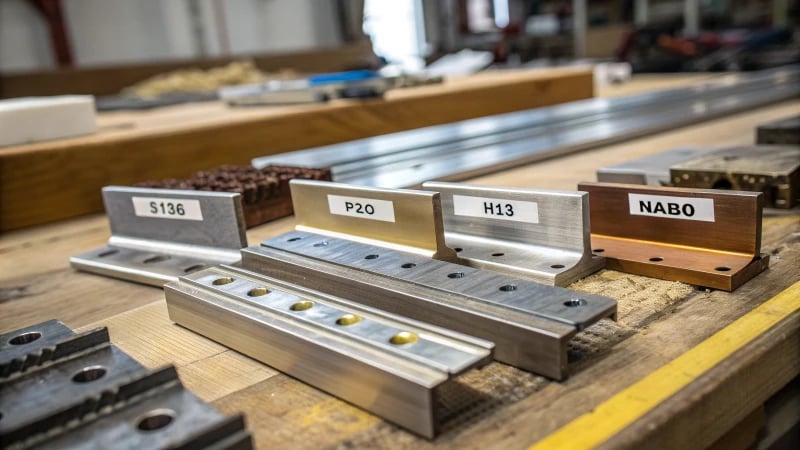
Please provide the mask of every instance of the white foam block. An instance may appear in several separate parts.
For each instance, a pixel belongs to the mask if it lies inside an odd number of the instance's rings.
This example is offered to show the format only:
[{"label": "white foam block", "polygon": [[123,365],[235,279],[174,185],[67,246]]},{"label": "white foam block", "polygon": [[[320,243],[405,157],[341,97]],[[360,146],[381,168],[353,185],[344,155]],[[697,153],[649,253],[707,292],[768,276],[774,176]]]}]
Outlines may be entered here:
[{"label": "white foam block", "polygon": [[16,145],[83,135],[92,133],[96,130],[94,96],[78,95],[67,96],[37,97],[23,97],[4,100],[0,100],[0,146]]}]

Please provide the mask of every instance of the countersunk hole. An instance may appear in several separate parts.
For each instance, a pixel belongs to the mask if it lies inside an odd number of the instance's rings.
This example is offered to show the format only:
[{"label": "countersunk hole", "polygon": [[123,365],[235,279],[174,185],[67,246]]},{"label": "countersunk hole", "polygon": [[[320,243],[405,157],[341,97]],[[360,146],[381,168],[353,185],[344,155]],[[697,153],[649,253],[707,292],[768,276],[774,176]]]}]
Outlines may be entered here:
[{"label": "countersunk hole", "polygon": [[234,279],[230,277],[223,277],[216,279],[211,283],[214,285],[224,285],[232,283]]},{"label": "countersunk hole", "polygon": [[148,264],[162,262],[170,259],[170,257],[165,255],[158,255],[145,259],[142,263]]},{"label": "countersunk hole", "polygon": [[149,412],[139,419],[136,426],[138,430],[147,432],[162,429],[172,423],[175,417],[175,412],[168,409],[157,409]]},{"label": "countersunk hole", "polygon": [[414,333],[408,332],[403,331],[396,334],[389,339],[389,343],[396,345],[401,345],[410,344],[418,340],[418,336]]},{"label": "countersunk hole", "polygon": [[457,279],[464,278],[465,274],[462,272],[455,272],[447,275],[449,279],[450,278],[453,279]]},{"label": "countersunk hole", "polygon": [[733,185],[732,184],[728,179],[723,178],[718,180],[712,185],[712,189],[724,189],[728,190],[732,189]]},{"label": "countersunk hole", "polygon": [[550,266],[550,267],[554,269],[561,269],[565,267],[564,265],[560,264],[554,264]]},{"label": "countersunk hole", "polygon": [[290,309],[294,311],[304,311],[309,309],[313,307],[314,306],[314,302],[312,301],[305,300],[294,303],[290,308]]},{"label": "countersunk hole", "polygon": [[603,248],[596,248],[598,249],[593,249],[593,252],[596,253],[601,253],[605,251]]},{"label": "countersunk hole", "polygon": [[267,289],[263,287],[257,287],[259,288],[254,288],[247,292],[247,295],[251,297],[256,297],[265,295],[271,292]]},{"label": "countersunk hole", "polygon": [[649,261],[654,262],[658,262],[663,261],[663,258],[659,257],[653,257],[649,258]]},{"label": "countersunk hole", "polygon": [[72,376],[72,381],[78,383],[86,383],[94,381],[99,379],[103,377],[108,372],[105,368],[101,366],[91,366],[82,369]]},{"label": "countersunk hole", "polygon": [[416,267],[416,264],[414,263],[405,263],[401,265],[401,267],[407,269]]},{"label": "countersunk hole", "polygon": [[499,252],[497,253],[493,253],[491,256],[497,257],[504,256],[504,253]]},{"label": "countersunk hole", "polygon": [[363,319],[359,316],[354,314],[345,314],[335,321],[337,325],[346,326],[353,325],[361,321]]},{"label": "countersunk hole", "polygon": [[379,255],[375,254],[366,255],[364,259],[366,259],[370,260],[379,258]]},{"label": "countersunk hole", "polygon": [[511,292],[517,290],[517,286],[516,285],[508,284],[509,285],[504,285],[499,288],[500,291],[507,292]]},{"label": "countersunk hole", "polygon": [[205,264],[195,264],[184,269],[184,273],[188,273],[200,270],[206,267]]},{"label": "countersunk hole", "polygon": [[37,340],[42,336],[40,332],[33,331],[31,332],[27,332],[16,336],[9,340],[10,345],[22,345],[30,343]]},{"label": "countersunk hole", "polygon": [[729,267],[725,266],[720,266],[715,268],[716,271],[724,272],[732,270]]},{"label": "countersunk hole", "polygon": [[328,241],[323,241],[313,244],[314,247],[324,247],[329,245]]},{"label": "countersunk hole", "polygon": [[457,247],[453,249],[456,251],[454,252],[459,252],[463,251],[463,248]]},{"label": "countersunk hole", "polygon": [[564,302],[564,305],[568,307],[578,307],[583,306],[587,304],[586,300],[578,298],[576,299],[571,299]]},{"label": "countersunk hole", "polygon": [[107,250],[97,255],[97,257],[103,258],[109,256],[110,256],[120,252],[116,249],[109,249],[111,250]]},{"label": "countersunk hole", "polygon": [[289,239],[288,238],[287,242],[294,242],[298,241],[302,239],[301,237],[294,237]]}]

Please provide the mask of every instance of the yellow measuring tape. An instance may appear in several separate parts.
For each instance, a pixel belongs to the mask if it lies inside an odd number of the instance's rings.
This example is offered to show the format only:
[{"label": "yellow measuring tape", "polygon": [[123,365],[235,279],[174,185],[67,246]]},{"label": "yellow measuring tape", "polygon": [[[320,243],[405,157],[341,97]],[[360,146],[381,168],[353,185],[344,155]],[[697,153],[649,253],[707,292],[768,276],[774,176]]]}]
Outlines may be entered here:
[{"label": "yellow measuring tape", "polygon": [[596,447],[609,439],[732,354],[796,311],[800,310],[800,281],[785,290],[680,356],[603,403],[592,411],[579,417],[532,446],[529,450],[560,449],[586,449]]}]

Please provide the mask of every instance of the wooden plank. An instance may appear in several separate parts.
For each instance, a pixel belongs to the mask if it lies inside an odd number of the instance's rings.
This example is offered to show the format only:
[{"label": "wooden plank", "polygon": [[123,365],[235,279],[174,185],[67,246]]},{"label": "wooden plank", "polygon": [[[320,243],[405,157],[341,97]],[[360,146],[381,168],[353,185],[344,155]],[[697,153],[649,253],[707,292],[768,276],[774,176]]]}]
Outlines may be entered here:
[{"label": "wooden plank", "polygon": [[224,164],[247,164],[253,157],[350,140],[425,126],[582,99],[593,96],[592,74],[588,69],[567,68],[544,71],[521,71],[477,76],[436,86],[424,86],[394,91],[386,99],[359,102],[341,101],[330,104],[296,107],[231,110],[215,103],[218,114],[175,121],[171,124],[156,123],[148,128],[115,130],[86,137],[0,149],[0,232],[91,213],[102,210],[100,187],[113,184],[129,184],[148,179],[177,178]]}]

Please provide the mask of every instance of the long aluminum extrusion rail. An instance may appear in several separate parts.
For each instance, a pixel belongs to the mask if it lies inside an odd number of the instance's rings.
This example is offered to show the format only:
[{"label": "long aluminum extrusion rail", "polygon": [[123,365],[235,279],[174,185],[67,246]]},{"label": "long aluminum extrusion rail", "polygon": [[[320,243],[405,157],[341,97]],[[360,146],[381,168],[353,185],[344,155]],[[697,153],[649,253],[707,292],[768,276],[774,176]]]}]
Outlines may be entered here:
[{"label": "long aluminum extrusion rail", "polygon": [[509,167],[638,137],[712,119],[795,97],[800,93],[800,66],[788,66],[761,72],[723,76],[702,85],[610,99],[590,99],[561,105],[475,119],[261,158],[252,161],[256,167],[274,164],[314,167],[331,167],[334,180],[353,184],[394,188],[416,186],[427,180],[456,180]]}]

